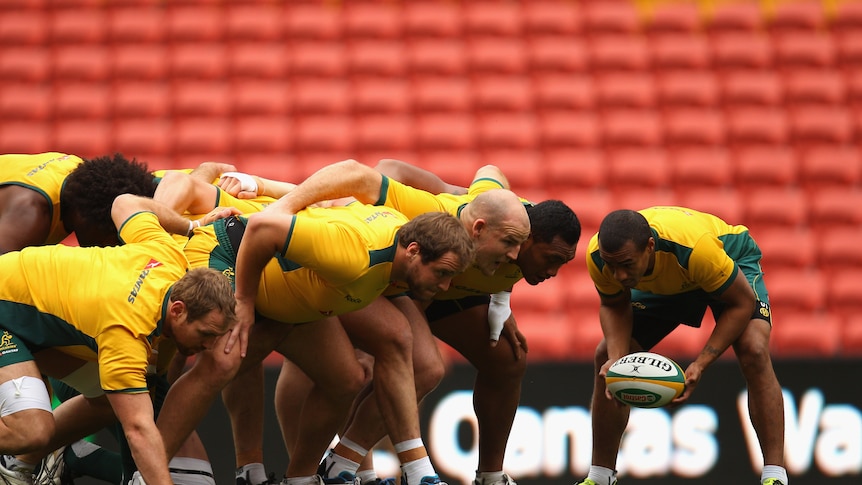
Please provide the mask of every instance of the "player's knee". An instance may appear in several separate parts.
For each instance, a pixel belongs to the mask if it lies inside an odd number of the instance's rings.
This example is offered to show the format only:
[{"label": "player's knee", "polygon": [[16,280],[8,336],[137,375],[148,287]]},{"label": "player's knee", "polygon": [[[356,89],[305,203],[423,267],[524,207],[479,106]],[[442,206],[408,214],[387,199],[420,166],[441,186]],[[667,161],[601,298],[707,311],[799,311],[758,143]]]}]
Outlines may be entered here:
[{"label": "player's knee", "polygon": [[193,366],[198,369],[197,375],[214,388],[222,388],[236,376],[242,362],[239,352],[233,352],[229,354],[218,351],[212,351],[199,353]]},{"label": "player's knee", "polygon": [[603,339],[597,346],[595,351],[594,358],[594,364],[596,369],[600,369],[607,361],[608,359],[607,342]]},{"label": "player's knee", "polygon": [[437,358],[426,358],[419,361],[414,361],[414,378],[418,397],[423,397],[435,389],[443,379],[446,369],[445,364],[438,353],[434,353]]},{"label": "player's knee", "polygon": [[760,373],[769,366],[771,365],[771,360],[768,347],[760,345],[745,343],[739,343],[734,349],[741,368],[744,374],[752,373]]}]

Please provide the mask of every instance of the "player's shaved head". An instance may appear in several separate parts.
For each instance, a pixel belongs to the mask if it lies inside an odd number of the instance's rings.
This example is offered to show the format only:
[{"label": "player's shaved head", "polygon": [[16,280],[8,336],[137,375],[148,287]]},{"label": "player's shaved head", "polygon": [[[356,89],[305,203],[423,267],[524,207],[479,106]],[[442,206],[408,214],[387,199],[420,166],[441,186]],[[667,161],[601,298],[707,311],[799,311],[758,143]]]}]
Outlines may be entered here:
[{"label": "player's shaved head", "polygon": [[530,227],[530,221],[523,203],[515,193],[505,189],[494,189],[480,194],[467,205],[462,212],[462,218],[466,221],[472,222],[478,219],[483,219],[491,227],[507,226],[516,232],[523,232],[529,235]]}]

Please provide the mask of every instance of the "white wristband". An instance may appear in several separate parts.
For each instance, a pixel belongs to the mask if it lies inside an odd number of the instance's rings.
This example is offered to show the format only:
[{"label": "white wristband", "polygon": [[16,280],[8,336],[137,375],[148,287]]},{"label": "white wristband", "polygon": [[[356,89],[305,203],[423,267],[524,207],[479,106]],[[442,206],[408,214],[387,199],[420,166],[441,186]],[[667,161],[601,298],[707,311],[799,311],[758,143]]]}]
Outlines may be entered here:
[{"label": "white wristband", "polygon": [[189,223],[189,228],[187,234],[188,237],[191,237],[195,228],[199,228],[201,226],[200,224],[200,220],[190,220]]},{"label": "white wristband", "polygon": [[498,341],[505,322],[511,315],[511,311],[510,302],[511,292],[505,291],[489,295],[490,299],[488,313],[488,318],[490,329],[489,339],[493,341]]},{"label": "white wristband", "polygon": [[226,172],[221,175],[220,179],[223,179],[227,177],[231,177],[236,179],[241,183],[240,190],[244,192],[252,192],[257,193],[258,185],[253,176],[245,173],[239,172]]}]

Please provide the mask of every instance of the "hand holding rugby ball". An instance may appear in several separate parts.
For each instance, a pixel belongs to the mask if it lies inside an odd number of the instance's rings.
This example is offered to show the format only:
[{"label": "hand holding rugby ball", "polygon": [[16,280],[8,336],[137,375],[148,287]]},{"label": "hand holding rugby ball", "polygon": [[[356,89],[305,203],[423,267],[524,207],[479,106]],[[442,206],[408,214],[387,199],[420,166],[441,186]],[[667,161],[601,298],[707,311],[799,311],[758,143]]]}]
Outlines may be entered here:
[{"label": "hand holding rugby ball", "polygon": [[612,364],[606,375],[606,385],[613,396],[620,401],[630,406],[644,408],[655,408],[665,406],[683,393],[685,386],[685,377],[683,369],[672,359],[652,352],[635,352],[621,358]]}]

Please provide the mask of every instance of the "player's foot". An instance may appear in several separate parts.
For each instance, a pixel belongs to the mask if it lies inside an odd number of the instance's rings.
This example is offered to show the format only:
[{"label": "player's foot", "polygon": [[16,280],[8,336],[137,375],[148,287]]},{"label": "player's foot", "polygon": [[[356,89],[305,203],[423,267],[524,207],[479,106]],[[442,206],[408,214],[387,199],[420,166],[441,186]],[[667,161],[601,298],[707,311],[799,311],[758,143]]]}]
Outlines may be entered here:
[{"label": "player's foot", "polygon": [[762,485],[784,485],[784,484],[780,479],[774,478],[768,478],[762,482]]},{"label": "player's foot", "polygon": [[67,469],[64,457],[66,447],[64,446],[51,453],[43,459],[34,475],[34,485],[64,485],[73,484],[70,474],[67,473]]},{"label": "player's foot", "polygon": [[[421,479],[418,485],[449,485],[445,482],[442,482],[438,476],[434,475],[435,476],[426,476]],[[406,476],[402,475],[402,485],[409,485],[407,481]]]},{"label": "player's foot", "polygon": [[360,481],[355,475],[349,472],[345,471],[340,472],[339,474],[333,477],[328,477],[328,469],[325,468],[325,461],[318,466],[317,474],[322,478],[324,484],[348,484],[359,485]]},{"label": "player's foot", "polygon": [[236,476],[236,485],[265,485],[278,484],[280,481],[276,479],[274,473],[270,473],[265,481],[256,484],[251,482],[249,479],[249,473],[247,469],[246,471]]},{"label": "player's foot", "polygon": [[478,478],[473,481],[473,485],[517,485],[515,481],[510,478],[507,474],[503,474],[502,478],[494,481],[487,480]]},{"label": "player's foot", "polygon": [[[587,478],[583,481],[576,484],[577,485],[601,485],[591,479]],[[617,485],[617,481],[615,479],[613,482],[608,485]]]},{"label": "player's foot", "polygon": [[9,455],[0,455],[0,484],[7,485],[33,485],[33,476],[32,471],[21,469],[19,467],[10,464],[11,456]]}]

